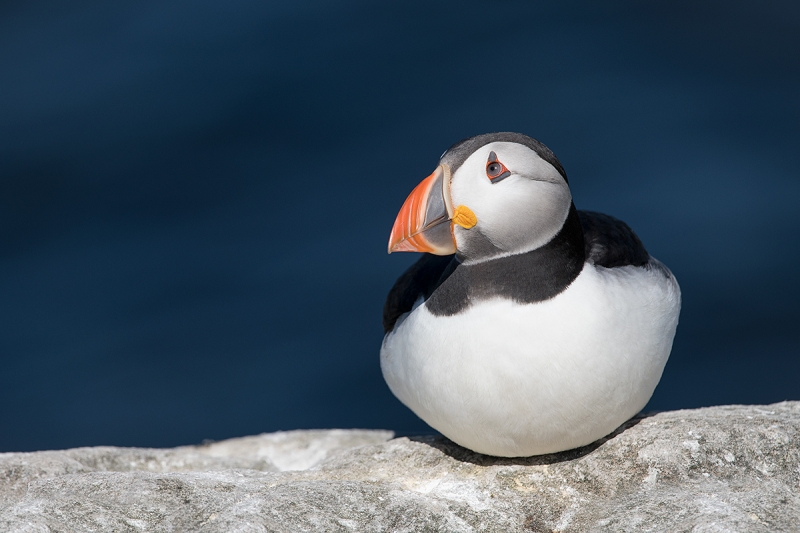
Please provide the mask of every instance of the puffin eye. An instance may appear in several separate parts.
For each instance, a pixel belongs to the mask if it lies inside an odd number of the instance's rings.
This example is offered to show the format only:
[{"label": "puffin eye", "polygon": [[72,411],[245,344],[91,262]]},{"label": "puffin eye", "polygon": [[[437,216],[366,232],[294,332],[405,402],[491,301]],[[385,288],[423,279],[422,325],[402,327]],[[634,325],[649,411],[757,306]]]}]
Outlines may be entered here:
[{"label": "puffin eye", "polygon": [[492,183],[496,183],[509,176],[510,176],[510,173],[503,163],[497,160],[496,154],[492,151],[489,155],[489,159],[486,166],[486,174]]},{"label": "puffin eye", "polygon": [[487,166],[487,173],[488,177],[492,178],[496,178],[502,173],[504,169],[502,164],[498,162],[490,162]]}]

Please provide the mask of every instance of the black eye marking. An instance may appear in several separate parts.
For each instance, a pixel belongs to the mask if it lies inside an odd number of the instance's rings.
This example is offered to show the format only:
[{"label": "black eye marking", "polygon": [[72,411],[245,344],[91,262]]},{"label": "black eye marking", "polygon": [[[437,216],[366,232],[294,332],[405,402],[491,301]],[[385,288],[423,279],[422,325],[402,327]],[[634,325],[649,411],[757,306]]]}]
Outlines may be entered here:
[{"label": "black eye marking", "polygon": [[502,162],[498,161],[497,157],[494,151],[491,151],[486,166],[486,174],[487,176],[493,184],[503,180],[511,175],[511,174]]}]

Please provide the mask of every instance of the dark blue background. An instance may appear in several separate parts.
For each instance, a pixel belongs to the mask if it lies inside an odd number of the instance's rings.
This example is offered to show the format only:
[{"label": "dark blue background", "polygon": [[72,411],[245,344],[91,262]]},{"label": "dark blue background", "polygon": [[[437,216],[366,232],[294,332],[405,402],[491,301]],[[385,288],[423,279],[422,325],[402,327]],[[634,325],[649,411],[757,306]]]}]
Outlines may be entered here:
[{"label": "dark blue background", "polygon": [[170,446],[281,429],[321,427],[378,427],[410,432],[427,430],[425,425],[393,398],[381,378],[378,359],[383,298],[395,279],[415,258],[413,254],[386,255],[386,242],[395,214],[412,187],[432,171],[442,150],[463,137],[495,130],[522,131],[547,143],[565,164],[578,208],[606,211],[630,223],[652,254],[670,265],[683,287],[684,305],[673,354],[649,410],[800,399],[799,213],[800,183],[800,10],[796,1],[531,2],[205,1],[135,0],[54,2],[27,0],[2,3],[0,14],[0,451],[104,444]]}]

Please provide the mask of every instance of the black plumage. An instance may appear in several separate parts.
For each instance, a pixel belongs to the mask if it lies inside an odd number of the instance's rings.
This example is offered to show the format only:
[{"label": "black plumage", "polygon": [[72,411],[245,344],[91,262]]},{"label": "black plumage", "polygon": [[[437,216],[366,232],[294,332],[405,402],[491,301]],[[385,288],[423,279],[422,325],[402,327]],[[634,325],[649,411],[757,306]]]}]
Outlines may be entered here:
[{"label": "black plumage", "polygon": [[580,273],[586,263],[608,268],[628,266],[644,267],[648,265],[650,257],[640,240],[627,224],[611,216],[599,213],[576,210],[573,206],[561,231],[547,244],[530,252],[492,259],[480,263],[462,264],[456,256],[434,256],[426,253],[399,278],[389,293],[384,307],[383,320],[384,331],[389,333],[393,329],[399,317],[412,310],[414,304],[421,296],[432,314],[442,316],[453,315],[463,311],[476,302],[497,297],[507,298],[520,303],[533,303],[549,299],[564,291]]},{"label": "black plumage", "polygon": [[585,246],[585,255],[588,262],[602,267],[611,268],[630,265],[637,266],[645,266],[651,258],[639,238],[627,224],[611,216],[600,213],[587,211],[577,211],[583,231]]}]

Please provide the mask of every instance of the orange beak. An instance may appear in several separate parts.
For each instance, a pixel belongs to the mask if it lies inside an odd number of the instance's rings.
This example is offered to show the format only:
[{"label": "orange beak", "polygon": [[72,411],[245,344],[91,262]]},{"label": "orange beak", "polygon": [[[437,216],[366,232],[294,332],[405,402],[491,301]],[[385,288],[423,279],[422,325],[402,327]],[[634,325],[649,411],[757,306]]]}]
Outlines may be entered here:
[{"label": "orange beak", "polygon": [[450,195],[450,171],[447,165],[442,164],[429,176],[422,181],[410,194],[401,208],[393,225],[388,246],[388,252],[409,251],[425,252],[437,255],[447,255],[455,253],[456,247],[450,222],[454,212]]}]

